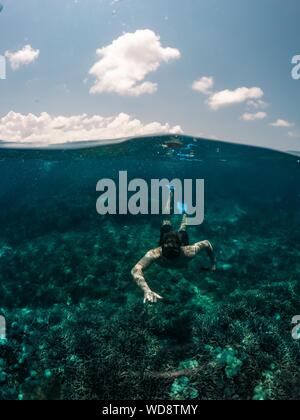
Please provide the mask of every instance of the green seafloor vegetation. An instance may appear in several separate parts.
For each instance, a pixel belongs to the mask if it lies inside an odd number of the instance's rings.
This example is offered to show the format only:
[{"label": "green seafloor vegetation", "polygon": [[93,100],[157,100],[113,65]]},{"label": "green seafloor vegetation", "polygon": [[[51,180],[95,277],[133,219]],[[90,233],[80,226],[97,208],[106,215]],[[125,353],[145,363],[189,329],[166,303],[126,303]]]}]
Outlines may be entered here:
[{"label": "green seafloor vegetation", "polygon": [[[207,399],[259,400],[300,398],[300,341],[292,338],[292,318],[300,313],[300,166],[298,157],[268,150],[185,137],[156,137],[135,140],[108,146],[93,145],[77,150],[66,148],[59,150],[17,150],[2,148],[0,154],[0,313],[6,320],[7,340],[0,340],[0,399],[22,400],[35,399],[160,399],[180,400]],[[198,256],[186,270],[173,271],[154,266],[147,272],[147,280],[151,288],[165,298],[156,304],[143,305],[143,295],[131,278],[130,269],[149,249],[157,246],[161,218],[157,216],[99,216],[96,211],[96,182],[102,178],[118,179],[119,170],[128,170],[128,178],[205,178],[205,221],[202,225],[188,228],[192,242],[207,239],[215,246],[219,270],[213,273],[201,271],[200,267],[205,261],[205,255]]]}]

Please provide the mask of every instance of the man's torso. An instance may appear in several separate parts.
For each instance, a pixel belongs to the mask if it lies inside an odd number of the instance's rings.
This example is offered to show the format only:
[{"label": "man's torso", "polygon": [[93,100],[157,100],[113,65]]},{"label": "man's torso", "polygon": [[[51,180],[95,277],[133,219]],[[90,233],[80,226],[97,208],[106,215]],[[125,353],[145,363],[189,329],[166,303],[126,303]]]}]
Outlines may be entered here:
[{"label": "man's torso", "polygon": [[181,253],[179,257],[174,259],[168,259],[164,257],[163,257],[161,248],[157,248],[152,251],[154,253],[155,257],[155,262],[161,266],[165,268],[174,269],[186,268],[191,260],[195,255],[194,247],[192,246],[184,246],[186,247],[181,247]]}]

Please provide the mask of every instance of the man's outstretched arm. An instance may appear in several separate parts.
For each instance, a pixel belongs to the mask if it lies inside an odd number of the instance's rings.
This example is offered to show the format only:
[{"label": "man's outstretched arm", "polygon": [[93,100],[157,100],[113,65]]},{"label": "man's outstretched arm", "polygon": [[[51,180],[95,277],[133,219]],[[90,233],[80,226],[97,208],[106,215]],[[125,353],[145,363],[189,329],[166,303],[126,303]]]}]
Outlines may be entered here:
[{"label": "man's outstretched arm", "polygon": [[213,247],[209,241],[205,240],[197,243],[191,246],[186,246],[187,252],[187,256],[191,257],[192,258],[196,256],[199,253],[204,250],[207,254],[209,258],[211,263],[211,267],[210,270],[215,271],[216,269],[216,259]]},{"label": "man's outstretched arm", "polygon": [[148,285],[145,279],[144,275],[144,271],[156,260],[160,257],[160,253],[159,249],[153,249],[148,252],[134,267],[131,271],[134,280],[137,284],[144,292],[144,303],[149,302],[157,302],[157,299],[162,299],[162,297],[151,290]]}]

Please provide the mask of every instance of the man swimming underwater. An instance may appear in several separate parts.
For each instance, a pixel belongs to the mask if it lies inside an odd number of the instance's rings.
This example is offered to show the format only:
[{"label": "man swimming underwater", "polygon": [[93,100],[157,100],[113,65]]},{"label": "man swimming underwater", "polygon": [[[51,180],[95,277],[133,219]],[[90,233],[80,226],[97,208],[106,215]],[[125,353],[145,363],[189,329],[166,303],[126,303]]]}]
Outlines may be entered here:
[{"label": "man swimming underwater", "polygon": [[[189,245],[189,237],[186,229],[187,225],[186,220],[186,214],[184,214],[179,231],[178,232],[173,230],[171,222],[169,219],[164,220],[160,230],[160,236],[159,247],[148,251],[145,255],[134,267],[131,272],[133,278],[137,284],[144,292],[144,303],[149,302],[153,303],[162,298],[161,296],[150,289],[144,277],[144,272],[154,261],[163,267],[173,269],[186,268],[188,264],[200,251],[205,250],[211,262],[211,268],[202,268],[206,270],[216,271],[216,261],[212,245],[207,240],[196,243],[193,245]],[[170,193],[167,205],[167,214],[171,214],[171,206],[173,202],[173,197],[174,191],[170,189]]]}]

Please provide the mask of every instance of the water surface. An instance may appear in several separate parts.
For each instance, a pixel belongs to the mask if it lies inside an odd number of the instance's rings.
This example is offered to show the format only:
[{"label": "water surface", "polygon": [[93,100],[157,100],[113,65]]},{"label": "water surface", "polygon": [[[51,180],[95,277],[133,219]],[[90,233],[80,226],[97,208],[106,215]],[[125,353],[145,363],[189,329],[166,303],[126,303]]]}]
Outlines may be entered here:
[{"label": "water surface", "polygon": [[[0,314],[6,317],[8,340],[0,345],[0,399],[147,399],[156,398],[183,399],[300,399],[299,342],[292,339],[292,318],[299,313],[300,273],[299,246],[300,165],[298,157],[269,150],[185,137],[152,137],[103,146],[93,144],[87,147],[52,150],[0,149]],[[131,279],[130,269],[150,249],[157,246],[161,218],[157,216],[99,216],[96,211],[96,182],[103,177],[117,180],[120,170],[127,170],[129,179],[142,178],[149,181],[154,178],[205,179],[205,223],[189,230],[191,241],[210,240],[216,249],[218,264],[217,273],[205,273],[199,268],[207,262],[204,255],[193,261],[187,270],[175,271],[152,267],[146,275],[151,288],[165,298],[156,305],[143,305],[141,292]],[[175,226],[181,221],[174,215]]]}]

